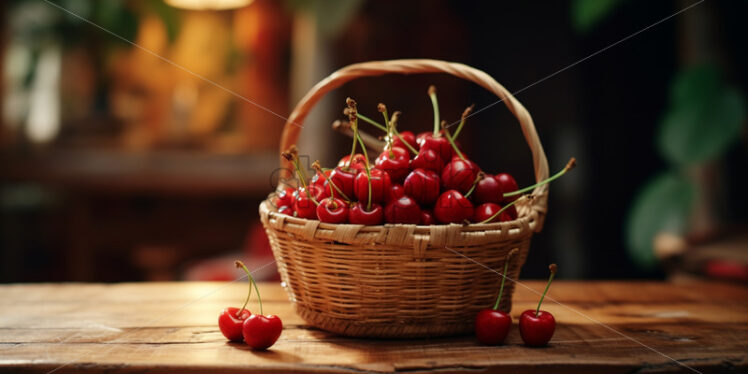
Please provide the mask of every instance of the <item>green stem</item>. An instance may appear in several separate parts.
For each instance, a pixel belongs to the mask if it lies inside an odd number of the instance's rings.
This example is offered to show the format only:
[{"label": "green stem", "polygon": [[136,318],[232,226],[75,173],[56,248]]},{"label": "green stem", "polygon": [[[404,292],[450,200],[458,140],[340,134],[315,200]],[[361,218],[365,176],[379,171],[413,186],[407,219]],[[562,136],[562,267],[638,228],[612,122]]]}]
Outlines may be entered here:
[{"label": "green stem", "polygon": [[354,138],[351,151],[347,167],[347,170],[351,168],[352,161],[354,157],[357,143],[356,140],[358,133],[357,124],[357,120],[356,120],[352,122],[353,136]]},{"label": "green stem", "polygon": [[457,139],[463,127],[466,122],[467,117],[469,116],[472,111],[474,107],[474,104],[466,108],[461,117],[461,120],[453,136],[453,139]]},{"label": "green stem", "polygon": [[300,180],[305,191],[310,199],[315,205],[319,205],[319,202],[317,202],[310,192],[307,184],[306,183],[304,176],[302,174],[300,166],[298,162],[298,158],[294,157],[293,162],[294,166],[296,170],[299,175]]},{"label": "green stem", "polygon": [[472,194],[476,187],[478,182],[483,178],[483,176],[482,172],[479,172],[476,177],[471,187],[468,192],[463,196],[466,198],[467,198]]},{"label": "green stem", "polygon": [[382,112],[381,112],[384,118],[386,126],[386,130],[387,138],[386,145],[389,145],[388,150],[389,148],[389,155],[390,159],[394,159],[395,155],[392,149],[392,140],[393,142],[392,134],[393,136],[392,128],[386,108],[383,108]]},{"label": "green stem", "polygon": [[419,154],[418,153],[418,151],[403,139],[398,131],[394,128],[393,129],[394,133],[397,137],[407,148],[411,152],[415,155]]},{"label": "green stem", "polygon": [[463,127],[465,122],[465,118],[462,118],[459,124],[457,129],[456,129],[454,134],[453,137],[455,139],[458,137]]},{"label": "green stem", "polygon": [[387,128],[383,126],[379,123],[357,112],[356,114],[357,118],[362,120],[372,125],[385,132],[387,132]]},{"label": "green stem", "polygon": [[[443,129],[445,137],[446,137],[458,156],[464,161],[466,161],[465,157],[456,145],[446,126],[443,126]],[[443,123],[446,124],[446,123],[447,122]]]},{"label": "green stem", "polygon": [[503,197],[510,197],[523,194],[534,189],[535,188],[551,182],[557,179],[573,168],[575,165],[576,161],[573,157],[563,169],[554,175],[542,181],[519,190],[514,191],[503,194]]},{"label": "green stem", "polygon": [[546,294],[555,276],[557,269],[557,265],[552,263],[549,267],[551,274],[550,274],[548,282],[539,302],[535,312],[535,317],[537,317],[539,313],[540,308]]},{"label": "green stem", "polygon": [[479,224],[483,224],[491,222],[494,218],[498,217],[501,213],[505,211],[510,207],[514,205],[521,200],[524,200],[521,198],[511,202],[500,209],[500,210],[490,217],[480,222],[479,223]]},{"label": "green stem", "polygon": [[436,94],[436,90],[434,86],[430,86],[428,92],[429,96],[431,100],[433,109],[434,120],[433,137],[437,137],[439,133],[439,128],[440,122],[438,103]]},{"label": "green stem", "polygon": [[[263,310],[262,302],[259,290],[257,284],[257,283],[252,276],[250,271],[248,269],[244,264],[243,262],[237,260],[234,264],[238,267],[244,268],[243,269],[247,275],[250,283],[250,295],[251,293],[251,288],[253,284],[257,294],[259,306],[260,306],[260,315],[264,315]],[[248,301],[249,299],[249,294],[247,300]],[[245,301],[245,305],[246,307],[246,303]]]},{"label": "green stem", "polygon": [[371,211],[371,200],[372,190],[371,177],[369,160],[367,152],[365,147],[363,141],[359,135],[357,138],[362,148],[365,160],[365,167],[367,175],[368,187],[368,194],[367,211]]},{"label": "green stem", "polygon": [[506,278],[506,274],[508,270],[509,263],[511,258],[511,256],[507,256],[507,257],[502,275],[502,279],[498,296],[495,303],[493,307],[493,310],[497,310],[502,296]]}]

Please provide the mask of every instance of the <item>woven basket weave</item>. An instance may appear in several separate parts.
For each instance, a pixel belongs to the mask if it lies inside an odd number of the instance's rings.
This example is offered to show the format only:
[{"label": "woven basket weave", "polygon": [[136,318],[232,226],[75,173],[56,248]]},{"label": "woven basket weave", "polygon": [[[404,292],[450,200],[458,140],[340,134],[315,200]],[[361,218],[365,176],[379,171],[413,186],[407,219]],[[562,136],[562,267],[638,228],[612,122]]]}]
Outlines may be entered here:
[{"label": "woven basket weave", "polygon": [[[472,331],[475,313],[495,302],[500,278],[488,269],[502,270],[508,252],[517,247],[520,255],[510,266],[507,277],[517,279],[528,252],[532,234],[541,230],[546,211],[548,188],[544,185],[533,190],[534,200],[518,205],[519,218],[509,222],[462,225],[455,224],[426,226],[397,224],[370,226],[347,224],[328,224],[277,213],[268,199],[260,205],[260,215],[272,248],[282,280],[298,314],[310,325],[339,334],[360,337],[406,338],[463,334]],[[474,82],[497,95],[518,120],[532,153],[536,180],[548,178],[548,164],[532,120],[526,109],[501,85],[484,72],[462,64],[433,60],[392,60],[354,64],[338,70],[312,88],[301,100],[291,114],[285,126],[281,141],[281,151],[296,143],[304,118],[316,103],[328,92],[355,78],[395,73],[446,73]],[[510,311],[514,283],[508,281],[499,309]],[[281,166],[291,170],[286,161],[281,158]]]}]

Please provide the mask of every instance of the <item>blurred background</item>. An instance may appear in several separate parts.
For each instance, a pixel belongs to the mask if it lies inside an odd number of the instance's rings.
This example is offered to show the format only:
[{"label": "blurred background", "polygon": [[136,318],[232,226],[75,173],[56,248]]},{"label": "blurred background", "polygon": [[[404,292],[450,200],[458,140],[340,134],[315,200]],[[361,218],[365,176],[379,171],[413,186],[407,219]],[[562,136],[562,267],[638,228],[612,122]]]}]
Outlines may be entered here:
[{"label": "blurred background", "polygon": [[[570,156],[578,157],[578,168],[552,186],[545,230],[535,237],[523,278],[544,278],[550,261],[560,264],[560,277],[597,279],[707,277],[736,282],[748,282],[748,155],[746,146],[747,26],[748,2],[728,0],[686,1],[605,0],[472,2],[452,0],[107,0],[19,0],[0,2],[0,86],[0,282],[52,281],[215,280],[234,279],[233,258],[245,258],[253,269],[273,261],[257,213],[258,204],[273,188],[272,174],[278,166],[278,144],[284,120],[300,97],[319,80],[348,63],[394,58],[433,58],[465,63],[487,72],[516,95],[532,114],[553,171],[562,168]],[[356,97],[361,112],[374,117],[378,101],[403,112],[400,130],[425,131],[432,125],[431,105],[425,91],[430,83],[438,86],[442,117],[453,122],[470,103],[480,110],[497,99],[475,85],[444,75],[429,75],[365,78],[347,84],[321,102],[306,121],[299,152],[329,165],[347,152],[350,139],[329,129],[332,122],[342,117],[345,96]],[[460,141],[486,172],[511,172],[522,186],[533,183],[531,156],[515,120],[501,103],[470,117]],[[261,279],[276,278],[273,265],[262,268]]]}]

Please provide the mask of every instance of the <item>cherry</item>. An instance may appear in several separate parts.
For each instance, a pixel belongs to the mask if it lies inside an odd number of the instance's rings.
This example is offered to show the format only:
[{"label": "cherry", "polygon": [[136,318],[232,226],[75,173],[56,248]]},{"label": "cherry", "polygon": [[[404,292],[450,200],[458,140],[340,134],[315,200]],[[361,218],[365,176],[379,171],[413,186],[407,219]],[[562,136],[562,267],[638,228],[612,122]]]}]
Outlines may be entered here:
[{"label": "cherry", "polygon": [[366,163],[363,154],[355,154],[351,159],[351,155],[347,155],[340,159],[337,166],[341,168],[350,168],[355,170],[360,171],[364,170]]},{"label": "cherry", "polygon": [[327,187],[324,185],[332,170],[328,170],[322,171],[323,170],[318,170],[312,178],[309,184],[312,185],[319,185],[323,187]]},{"label": "cherry", "polygon": [[399,198],[391,201],[386,205],[384,213],[386,222],[392,223],[413,224],[417,224],[420,222],[422,213],[421,208],[415,200],[409,196],[404,195]]},{"label": "cherry", "polygon": [[[399,133],[399,137],[395,137],[392,142],[392,147],[408,148],[408,144],[411,148],[416,149],[417,145],[416,138],[413,132],[409,131],[404,131]],[[394,114],[393,117],[394,119]]]},{"label": "cherry", "polygon": [[[496,181],[499,185],[501,192],[500,197],[505,193],[508,193],[516,191],[519,189],[518,185],[516,181],[510,174],[506,173],[500,173],[495,176]],[[520,196],[518,195],[514,196],[506,197],[501,197],[499,201],[490,201],[493,202],[510,202],[515,200]]]},{"label": "cherry", "polygon": [[540,310],[540,307],[544,298],[557,271],[557,265],[552,263],[549,267],[550,273],[549,279],[546,287],[535,310],[527,310],[522,313],[520,317],[519,327],[522,340],[529,346],[545,346],[551,339],[555,330],[555,320],[552,314],[548,312]]},{"label": "cherry", "polygon": [[245,343],[254,349],[258,349],[263,350],[268,348],[274,344],[280,336],[283,327],[281,319],[274,315],[264,315],[262,302],[259,290],[256,282],[247,268],[241,261],[235,261],[235,266],[243,269],[247,275],[250,286],[254,286],[257,296],[260,309],[260,314],[254,314],[250,316],[243,322],[242,333]]},{"label": "cherry", "polygon": [[434,171],[440,174],[444,166],[444,162],[441,158],[437,152],[432,149],[426,148],[422,148],[414,158],[410,162],[410,168],[413,169],[421,168]]},{"label": "cherry", "polygon": [[292,207],[294,200],[293,195],[296,189],[288,187],[287,188],[283,188],[280,192],[276,193],[275,197],[271,200],[276,208],[280,211],[281,208],[286,207]]},{"label": "cherry", "polygon": [[509,210],[496,214],[501,210],[501,206],[495,203],[485,203],[478,206],[474,211],[472,219],[473,222],[490,222],[509,221],[514,220],[508,211]]},{"label": "cherry", "polygon": [[390,189],[386,195],[385,201],[388,202],[401,197],[405,194],[403,185],[392,183]]},{"label": "cherry", "polygon": [[393,148],[386,149],[376,158],[375,163],[376,167],[388,173],[392,181],[398,183],[402,183],[409,171],[410,156],[408,150],[398,147],[391,147]]},{"label": "cherry", "polygon": [[448,190],[440,195],[435,204],[433,212],[436,219],[442,223],[461,223],[473,217],[473,204],[462,193],[456,190]]},{"label": "cherry", "polygon": [[382,206],[378,204],[372,204],[368,210],[366,207],[366,203],[357,202],[349,209],[348,219],[350,224],[374,225],[378,225],[382,224],[384,218],[384,214]]},{"label": "cherry", "polygon": [[383,202],[387,192],[391,189],[391,182],[389,174],[382,170],[374,168],[368,172],[359,172],[355,179],[354,190],[356,198],[360,201],[368,203],[370,197],[372,203],[376,203]]},{"label": "cherry", "polygon": [[433,225],[437,223],[432,211],[430,210],[422,210],[421,215],[421,219],[419,223],[421,225]]},{"label": "cherry", "polygon": [[223,310],[220,314],[218,320],[219,329],[226,338],[231,341],[240,341],[244,338],[242,334],[243,328],[243,324],[246,319],[250,317],[251,313],[246,307],[251,295],[252,288],[250,283],[245,302],[241,308],[230,307]]},{"label": "cherry", "polygon": [[297,217],[308,219],[317,219],[316,210],[318,201],[326,197],[325,194],[325,189],[317,185],[305,187],[299,187],[294,194],[294,200],[293,209]]},{"label": "cherry", "polygon": [[326,192],[329,191],[329,196],[334,197],[336,196],[341,198],[348,202],[350,201],[349,196],[353,196],[353,185],[355,174],[349,171],[355,169],[350,169],[338,167],[332,170],[329,176],[323,173],[318,159],[311,166],[317,171],[317,175],[321,175],[325,182],[320,185]]},{"label": "cherry", "polygon": [[278,213],[289,215],[291,215],[292,216],[294,212],[292,206],[280,206],[282,207],[278,208]]},{"label": "cherry", "polygon": [[439,196],[440,186],[439,176],[433,171],[419,168],[409,173],[404,183],[404,193],[414,198],[420,205],[429,205],[435,202]]},{"label": "cherry", "polygon": [[332,223],[336,224],[348,222],[349,213],[348,204],[342,200],[331,196],[331,197],[321,200],[319,205],[316,208],[316,215],[321,222]]},{"label": "cherry", "polygon": [[440,132],[435,135],[429,132],[421,133],[417,136],[417,142],[419,146],[419,150],[429,149],[432,150],[438,154],[442,160],[448,160],[452,158],[453,154],[453,150],[450,145],[448,140]]},{"label": "cherry", "polygon": [[477,339],[484,344],[491,345],[495,345],[503,343],[508,333],[511,326],[512,320],[511,316],[506,312],[498,310],[504,287],[507,273],[510,262],[518,252],[516,248],[511,250],[506,259],[501,277],[501,283],[498,295],[494,305],[492,309],[486,309],[482,310],[477,314],[475,322],[475,331]]},{"label": "cherry", "polygon": [[445,189],[453,189],[465,193],[470,189],[479,172],[479,170],[473,162],[456,158],[455,158],[446,165],[442,171],[441,176],[441,180],[442,184]]},{"label": "cherry", "polygon": [[474,195],[475,202],[479,204],[488,203],[494,203],[498,204],[501,200],[503,195],[502,184],[498,182],[497,178],[487,173],[478,183],[475,190]]}]

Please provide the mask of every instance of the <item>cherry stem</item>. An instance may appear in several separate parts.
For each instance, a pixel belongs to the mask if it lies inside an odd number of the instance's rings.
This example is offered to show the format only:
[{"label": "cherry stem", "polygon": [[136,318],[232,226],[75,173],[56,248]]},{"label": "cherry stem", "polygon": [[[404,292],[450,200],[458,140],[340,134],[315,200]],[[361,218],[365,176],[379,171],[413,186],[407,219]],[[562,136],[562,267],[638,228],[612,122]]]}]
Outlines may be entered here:
[{"label": "cherry stem", "polygon": [[539,313],[541,305],[545,296],[548,291],[557,271],[557,265],[554,263],[549,266],[550,274],[548,282],[539,302],[537,308],[535,312],[535,317],[537,317]]},{"label": "cherry stem", "polygon": [[[357,143],[356,140],[358,136],[357,115],[356,102],[350,97],[346,99],[346,104],[348,108],[349,112],[349,121],[351,125],[353,132],[353,142],[351,152],[348,163],[347,168],[350,169],[355,153]],[[362,146],[365,150],[365,147],[362,143]]]},{"label": "cherry stem", "polygon": [[[241,267],[247,275],[250,283],[250,295],[251,293],[251,288],[253,284],[255,289],[258,298],[258,302],[260,307],[260,314],[263,315],[263,308],[259,290],[256,282],[252,276],[251,273],[242,261],[236,260],[234,265],[238,268]],[[249,299],[249,295],[248,293],[247,302],[245,302],[245,307]],[[242,306],[242,311],[244,308]]]},{"label": "cherry stem", "polygon": [[[319,161],[319,159],[312,164],[312,166],[315,170],[320,173],[330,186],[331,190],[331,199],[334,195],[333,188],[336,190],[345,201],[351,203],[351,199],[336,185],[334,183],[324,172],[326,168],[321,168]],[[331,169],[326,169],[329,170]]]},{"label": "cherry stem", "polygon": [[502,279],[498,296],[492,310],[496,310],[498,309],[503,292],[506,278],[506,274],[508,270],[509,265],[514,256],[517,254],[518,250],[514,247],[508,254],[505,262],[503,272],[501,275]]},{"label": "cherry stem", "polygon": [[299,164],[295,146],[292,146],[290,150],[282,153],[283,157],[291,161],[299,177],[299,179],[307,195],[310,199],[315,205],[320,205],[313,196],[312,196],[306,183],[304,175],[303,175]]},{"label": "cherry stem", "polygon": [[567,172],[575,167],[576,163],[576,158],[572,157],[564,168],[560,171],[554,175],[542,181],[519,190],[514,191],[502,194],[503,197],[510,197],[523,194],[534,189],[535,188],[551,182],[558,178],[562,176]]},{"label": "cherry stem", "polygon": [[[387,132],[386,128],[377,122],[357,112],[356,116],[363,121],[373,125],[382,131]],[[403,139],[397,129],[394,126],[392,129],[395,135],[415,156],[419,152]]]},{"label": "cherry stem", "polygon": [[432,103],[434,117],[434,121],[433,136],[436,137],[439,135],[439,127],[440,123],[439,110],[435,86],[431,85],[427,91]]},{"label": "cherry stem", "polygon": [[490,217],[480,222],[479,223],[479,224],[483,224],[491,222],[491,221],[497,217],[503,212],[505,211],[512,206],[518,203],[519,201],[532,198],[532,195],[525,195],[520,198],[514,201],[509,203],[503,207],[497,212]]},{"label": "cherry stem", "polygon": [[365,160],[365,167],[367,176],[368,188],[368,192],[367,211],[370,211],[371,207],[372,189],[371,177],[369,161],[368,156],[366,149],[363,144],[363,142],[360,136],[357,136],[357,140],[361,143]]},{"label": "cherry stem", "polygon": [[476,187],[478,182],[484,177],[484,174],[481,172],[479,172],[476,177],[471,187],[468,191],[468,192],[463,196],[467,198],[472,194]]},{"label": "cherry stem", "polygon": [[466,161],[465,157],[456,145],[454,141],[453,135],[452,137],[447,129],[447,125],[446,121],[443,121],[442,124],[443,131],[445,136],[456,153],[459,157],[461,160]]},{"label": "cherry stem", "polygon": [[466,119],[470,114],[474,108],[474,104],[465,109],[465,110],[462,115],[461,120],[459,124],[457,129],[455,131],[453,137],[453,139],[457,139],[466,121]]},{"label": "cherry stem", "polygon": [[389,158],[393,160],[395,156],[392,149],[393,135],[392,128],[386,106],[380,102],[378,105],[378,111],[383,115],[386,126],[386,145],[388,145]]}]

